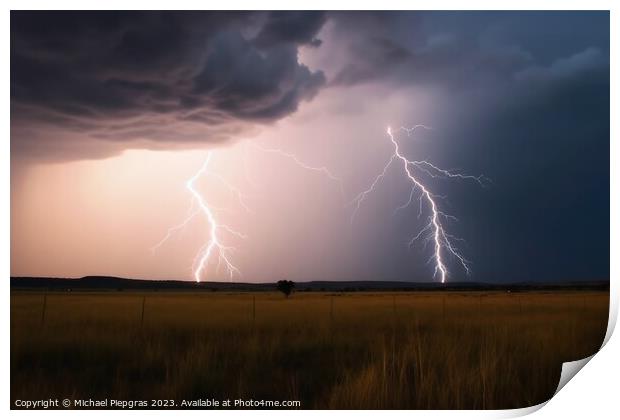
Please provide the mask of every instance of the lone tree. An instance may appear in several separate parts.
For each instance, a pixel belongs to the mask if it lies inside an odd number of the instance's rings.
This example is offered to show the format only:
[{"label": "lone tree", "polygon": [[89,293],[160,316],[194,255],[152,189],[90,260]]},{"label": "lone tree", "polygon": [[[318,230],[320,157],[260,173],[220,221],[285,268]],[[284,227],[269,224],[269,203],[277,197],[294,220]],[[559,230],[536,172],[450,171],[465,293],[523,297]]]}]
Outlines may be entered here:
[{"label": "lone tree", "polygon": [[289,296],[292,292],[295,287],[295,283],[293,281],[285,280],[282,280],[278,281],[276,286],[278,291],[282,292],[288,299]]}]

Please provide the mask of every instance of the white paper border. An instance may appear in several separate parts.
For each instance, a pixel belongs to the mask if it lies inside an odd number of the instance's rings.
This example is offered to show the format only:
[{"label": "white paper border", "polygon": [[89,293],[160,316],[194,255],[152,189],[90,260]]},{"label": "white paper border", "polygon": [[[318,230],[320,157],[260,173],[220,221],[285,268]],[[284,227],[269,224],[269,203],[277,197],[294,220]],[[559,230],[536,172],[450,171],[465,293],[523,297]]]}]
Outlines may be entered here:
[{"label": "white paper border", "polygon": [[[611,10],[611,152],[611,215],[620,214],[618,202],[620,179],[613,163],[619,163],[616,123],[613,116],[619,117],[617,85],[619,33],[618,7],[614,10],[615,2],[610,0],[578,0],[552,1],[534,0],[482,1],[478,0],[462,1],[452,0],[419,2],[402,0],[383,0],[379,2],[319,0],[292,3],[279,0],[209,2],[194,0],[152,1],[111,0],[104,2],[82,2],[74,0],[42,1],[5,1],[3,53],[6,62],[3,67],[4,93],[3,112],[5,132],[0,164],[3,180],[0,186],[2,194],[2,242],[0,246],[0,268],[5,275],[3,323],[3,337],[10,338],[10,291],[8,285],[10,274],[10,182],[10,64],[6,58],[10,56],[10,9],[181,9],[226,9],[230,10],[253,9],[267,10],[288,9],[312,9],[316,10],[343,9],[360,10],[375,9],[418,10]],[[496,418],[517,417],[530,414],[538,418],[610,418],[617,414],[617,383],[619,346],[616,339],[610,340],[617,321],[618,303],[617,277],[618,265],[613,256],[619,256],[617,223],[612,217],[610,252],[611,257],[610,313],[607,333],[602,350],[593,357],[587,358],[586,363],[571,362],[566,369],[576,372],[583,368],[577,380],[562,384],[558,389],[559,393],[547,403],[515,410],[480,411],[298,411],[293,413],[289,411],[182,411],[183,418],[218,418],[225,419],[248,415],[257,420],[269,420],[293,416],[301,418],[354,416],[361,420],[377,416],[430,418]],[[42,416],[61,419],[85,416],[83,411],[58,411],[40,412],[11,410],[9,416],[17,418],[31,418]],[[6,409],[10,408],[10,349],[7,339],[1,349],[5,375],[1,385]],[[168,418],[177,413],[158,411],[121,411],[113,413],[115,417],[150,418]],[[87,415],[95,419],[108,419],[111,413],[103,411],[89,411]]]}]

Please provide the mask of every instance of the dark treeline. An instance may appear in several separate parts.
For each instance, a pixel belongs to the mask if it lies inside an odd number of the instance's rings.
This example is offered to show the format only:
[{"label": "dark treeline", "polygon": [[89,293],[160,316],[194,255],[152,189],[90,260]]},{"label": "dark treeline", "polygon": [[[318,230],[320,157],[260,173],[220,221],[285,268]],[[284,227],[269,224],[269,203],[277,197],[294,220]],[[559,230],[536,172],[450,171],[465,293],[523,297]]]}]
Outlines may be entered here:
[{"label": "dark treeline", "polygon": [[[275,291],[276,283],[269,283],[196,282],[172,280],[142,280],[100,276],[89,276],[77,279],[67,278],[21,277],[11,277],[10,282],[11,289],[15,290],[24,289],[31,289],[55,291],[80,290],[144,290],[161,291],[168,290],[191,291]],[[609,280],[600,281],[573,281],[561,282],[498,284],[467,282],[457,282],[445,284],[435,283],[423,283],[396,281],[322,281],[296,282],[295,290],[299,292],[330,291],[338,292],[375,291],[479,291],[483,290],[494,291],[568,290],[609,290]]]}]

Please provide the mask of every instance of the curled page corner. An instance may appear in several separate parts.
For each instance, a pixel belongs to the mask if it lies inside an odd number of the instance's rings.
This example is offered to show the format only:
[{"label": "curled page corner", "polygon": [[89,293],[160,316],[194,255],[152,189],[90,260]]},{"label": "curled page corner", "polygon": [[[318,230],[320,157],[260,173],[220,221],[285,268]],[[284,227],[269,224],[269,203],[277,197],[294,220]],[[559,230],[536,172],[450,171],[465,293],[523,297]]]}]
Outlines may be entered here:
[{"label": "curled page corner", "polygon": [[[597,353],[603,349],[611,337],[616,326],[618,313],[618,304],[616,295],[610,293],[610,301],[608,322],[606,334],[599,350],[593,354],[585,358],[578,360],[566,362],[563,363],[560,378],[556,389],[552,398],[592,359]],[[546,405],[551,399],[536,406],[529,407],[523,410],[531,410],[523,413],[524,415],[536,411]]]},{"label": "curled page corner", "polygon": [[584,366],[594,357],[594,353],[593,355],[587,357],[579,360],[567,362],[563,363],[561,373],[560,379],[557,387],[554,393],[554,397]]}]

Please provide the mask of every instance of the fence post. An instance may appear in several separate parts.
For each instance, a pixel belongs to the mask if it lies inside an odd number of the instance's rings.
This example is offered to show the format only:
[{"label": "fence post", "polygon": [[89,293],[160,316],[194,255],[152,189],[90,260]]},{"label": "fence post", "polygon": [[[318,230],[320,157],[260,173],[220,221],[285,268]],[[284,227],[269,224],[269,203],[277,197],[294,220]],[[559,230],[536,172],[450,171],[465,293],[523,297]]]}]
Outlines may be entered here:
[{"label": "fence post", "polygon": [[141,314],[141,320],[140,325],[142,329],[144,323],[145,307],[146,296],[145,295],[142,297]]},{"label": "fence post", "polygon": [[445,321],[445,294],[442,298],[442,316],[444,323]]},{"label": "fence post", "polygon": [[42,308],[41,315],[41,325],[44,325],[46,312],[47,302],[47,294],[46,292],[43,296]]},{"label": "fence post", "polygon": [[392,301],[393,311],[394,316],[396,319],[396,295],[393,295],[393,303]]},{"label": "fence post", "polygon": [[255,295],[253,295],[252,298],[252,326],[254,329],[256,317],[256,302]]}]

